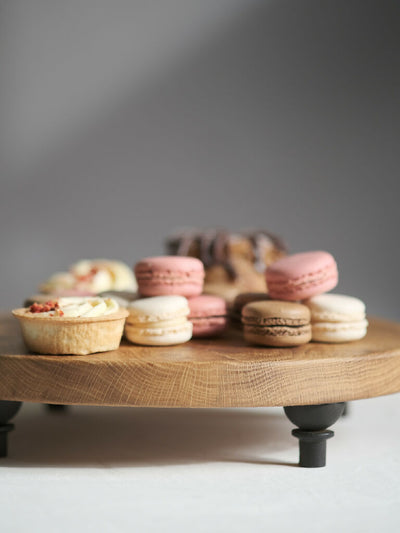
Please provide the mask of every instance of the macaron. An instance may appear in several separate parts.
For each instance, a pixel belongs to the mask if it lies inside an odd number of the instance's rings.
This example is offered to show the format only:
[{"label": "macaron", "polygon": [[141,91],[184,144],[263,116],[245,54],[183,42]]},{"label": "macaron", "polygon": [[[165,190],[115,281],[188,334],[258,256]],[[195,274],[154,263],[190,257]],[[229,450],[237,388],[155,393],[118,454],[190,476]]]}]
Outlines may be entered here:
[{"label": "macaron", "polygon": [[199,296],[188,299],[189,307],[190,308],[189,319],[193,325],[193,337],[206,337],[217,336],[221,334],[226,330],[227,324],[227,308],[226,301],[221,297],[209,295],[199,295]]},{"label": "macaron", "polygon": [[335,260],[330,253],[323,251],[314,251],[310,252],[300,253],[284,257],[266,268],[266,279],[269,295],[274,299],[293,301],[307,299],[331,290],[337,285],[338,279],[338,272]]},{"label": "macaron", "polygon": [[145,296],[178,295],[188,297],[196,296],[202,293],[205,273],[203,264],[199,259],[191,257],[173,256],[159,256],[155,257],[144,258],[135,265],[134,270],[136,276],[140,295]]},{"label": "macaron", "polygon": [[242,311],[242,320],[244,327],[244,338],[251,343],[262,345],[278,347],[286,347],[302,345],[309,342],[311,338],[310,312],[307,306],[297,303],[282,301],[260,301],[247,304]]},{"label": "macaron", "polygon": [[270,300],[270,296],[264,292],[245,292],[237,295],[233,302],[230,313],[230,316],[233,321],[238,324],[241,324],[241,320],[242,308],[249,303],[257,301],[265,301]]},{"label": "macaron", "polygon": [[189,307],[186,297],[176,296],[163,296],[140,299],[130,303],[127,308],[129,312],[125,325],[125,335],[127,339],[133,343],[142,345],[165,346],[179,344],[186,342],[192,337],[192,324],[187,318],[189,314]]},{"label": "macaron", "polygon": [[307,305],[311,312],[312,334],[312,340],[318,342],[337,343],[354,341],[363,338],[367,332],[368,322],[366,318],[365,305],[360,299],[344,295],[334,294],[321,294],[305,301],[304,304]]}]

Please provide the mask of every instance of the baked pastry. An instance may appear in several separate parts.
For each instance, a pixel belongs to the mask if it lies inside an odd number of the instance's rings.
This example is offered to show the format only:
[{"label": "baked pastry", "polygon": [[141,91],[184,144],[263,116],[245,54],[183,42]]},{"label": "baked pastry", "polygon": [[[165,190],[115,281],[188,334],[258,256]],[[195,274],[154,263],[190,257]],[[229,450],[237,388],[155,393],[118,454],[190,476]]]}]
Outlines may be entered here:
[{"label": "baked pastry", "polygon": [[55,301],[49,301],[44,304],[34,303],[29,307],[12,310],[13,315],[19,320],[24,340],[27,346],[31,351],[42,354],[70,354],[83,355],[117,349],[122,336],[125,320],[129,313],[124,309],[119,307],[118,303],[113,299],[91,298],[70,298],[66,297]]},{"label": "baked pastry", "polygon": [[111,290],[126,291],[135,291],[137,288],[135,277],[131,268],[123,262],[104,259],[95,259],[91,260],[82,260],[71,265],[68,272],[59,272],[54,274],[46,281],[40,285],[39,289],[41,293],[68,296],[79,294],[83,295],[88,293],[94,295],[102,292]]},{"label": "baked pastry", "polygon": [[266,292],[267,288],[264,274],[266,267],[286,254],[286,247],[279,238],[264,230],[260,230],[244,233],[233,234],[223,230],[211,229],[206,231],[188,230],[172,236],[167,239],[166,246],[168,253],[172,255],[191,256],[199,258],[205,266],[205,274],[204,293],[219,295],[231,303],[240,292]]}]

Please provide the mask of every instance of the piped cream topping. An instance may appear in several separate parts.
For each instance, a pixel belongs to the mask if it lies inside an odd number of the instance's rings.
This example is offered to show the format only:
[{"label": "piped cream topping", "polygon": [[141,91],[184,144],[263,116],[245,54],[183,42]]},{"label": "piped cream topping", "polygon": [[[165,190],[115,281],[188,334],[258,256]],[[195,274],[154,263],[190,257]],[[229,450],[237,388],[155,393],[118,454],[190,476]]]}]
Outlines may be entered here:
[{"label": "piped cream topping", "polygon": [[[50,310],[47,310],[47,304],[42,305],[34,304],[30,307],[28,312],[42,316],[52,316],[70,318],[74,318],[83,317],[87,318],[92,317],[97,317],[110,314],[116,312],[119,308],[119,304],[112,298],[102,298],[96,297],[92,298],[74,297],[65,297],[59,299],[52,305]],[[40,310],[41,306],[43,310]]]},{"label": "piped cream topping", "polygon": [[54,293],[66,290],[76,290],[94,293],[104,292],[110,290],[136,290],[137,286],[136,280],[132,270],[128,265],[119,261],[115,261],[104,259],[96,259],[92,260],[82,260],[70,266],[69,272],[58,272],[53,275],[45,282],[40,285],[41,292],[48,293]]}]

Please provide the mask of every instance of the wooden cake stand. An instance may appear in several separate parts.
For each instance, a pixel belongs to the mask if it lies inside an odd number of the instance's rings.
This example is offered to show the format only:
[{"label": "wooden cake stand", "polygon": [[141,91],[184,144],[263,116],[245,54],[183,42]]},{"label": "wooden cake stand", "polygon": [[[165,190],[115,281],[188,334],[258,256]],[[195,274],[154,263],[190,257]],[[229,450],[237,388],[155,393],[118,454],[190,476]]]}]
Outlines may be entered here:
[{"label": "wooden cake stand", "polygon": [[334,435],[328,428],[340,417],[347,401],[395,393],[400,391],[400,324],[371,318],[367,336],[359,341],[341,344],[310,343],[301,347],[283,349],[251,346],[244,341],[240,331],[231,330],[221,339],[194,340],[182,345],[167,347],[142,347],[123,342],[118,350],[85,356],[47,356],[30,354],[25,348],[17,321],[9,315],[0,314],[0,456],[7,454],[7,432],[14,427],[9,422],[24,401],[51,404],[164,407],[254,407],[283,406],[288,417],[298,428],[292,432],[300,441],[300,465],[310,467],[325,466],[326,440]]}]

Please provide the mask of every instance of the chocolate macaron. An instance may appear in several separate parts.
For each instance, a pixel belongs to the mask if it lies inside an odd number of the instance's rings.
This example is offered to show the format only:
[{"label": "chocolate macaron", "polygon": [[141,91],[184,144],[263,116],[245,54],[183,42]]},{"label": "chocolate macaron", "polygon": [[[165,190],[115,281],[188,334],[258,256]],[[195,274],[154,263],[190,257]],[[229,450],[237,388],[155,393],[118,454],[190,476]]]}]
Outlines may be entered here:
[{"label": "chocolate macaron", "polygon": [[281,301],[260,301],[247,304],[242,311],[242,322],[244,326],[244,335],[246,340],[252,343],[262,345],[280,347],[285,347],[296,346],[308,343],[311,339],[310,311],[307,306],[296,303]]},{"label": "chocolate macaron", "polygon": [[258,301],[262,301],[271,300],[268,294],[264,292],[245,292],[237,295],[234,301],[230,310],[230,317],[233,323],[237,325],[241,325],[242,310],[247,304]]}]

